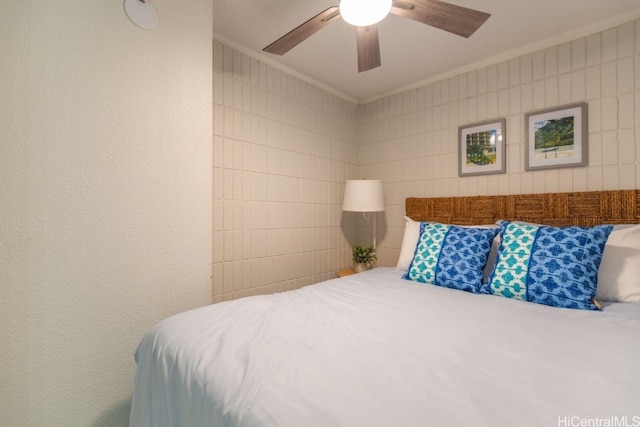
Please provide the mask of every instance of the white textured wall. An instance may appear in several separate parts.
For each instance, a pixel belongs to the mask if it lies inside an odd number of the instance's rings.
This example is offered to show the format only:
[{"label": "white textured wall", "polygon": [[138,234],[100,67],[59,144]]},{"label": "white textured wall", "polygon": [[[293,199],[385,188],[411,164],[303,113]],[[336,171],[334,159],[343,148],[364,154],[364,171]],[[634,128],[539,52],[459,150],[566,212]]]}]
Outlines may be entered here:
[{"label": "white textured wall", "polygon": [[135,367],[132,353],[145,330],[160,319],[179,311],[211,302],[212,129],[212,7],[209,1],[156,0],[161,25],[154,32],[137,29],[125,16],[121,1],[48,1],[26,0],[18,2],[3,2],[0,23],[0,333],[0,425],[9,427],[40,426],[126,426]]},{"label": "white textured wall", "polygon": [[215,301],[296,288],[337,276],[335,271],[350,265],[354,217],[341,211],[345,179],[357,178],[356,106],[302,80],[268,65],[216,41],[214,47],[214,207],[213,224],[214,270],[213,289]]},{"label": "white textured wall", "polygon": [[[361,107],[359,113],[359,165],[361,174],[379,173],[385,183],[387,234],[379,246],[380,264],[395,266],[403,233],[404,198],[411,196],[456,196],[631,189],[640,187],[640,20],[620,25],[611,29],[449,78],[376,101]],[[530,172],[524,171],[524,113],[534,110],[582,101],[589,103],[589,166]],[[507,118],[507,174],[458,178],[457,151],[458,126],[501,117]]]}]

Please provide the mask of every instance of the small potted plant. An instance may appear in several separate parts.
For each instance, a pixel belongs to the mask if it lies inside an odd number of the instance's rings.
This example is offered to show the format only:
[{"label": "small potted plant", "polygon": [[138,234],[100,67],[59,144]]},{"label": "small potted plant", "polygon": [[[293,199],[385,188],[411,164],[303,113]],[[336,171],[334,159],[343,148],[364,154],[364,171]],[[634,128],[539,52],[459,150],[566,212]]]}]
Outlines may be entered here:
[{"label": "small potted plant", "polygon": [[376,252],[375,248],[371,246],[354,246],[352,250],[352,259],[355,272],[361,272],[373,268],[377,259]]}]

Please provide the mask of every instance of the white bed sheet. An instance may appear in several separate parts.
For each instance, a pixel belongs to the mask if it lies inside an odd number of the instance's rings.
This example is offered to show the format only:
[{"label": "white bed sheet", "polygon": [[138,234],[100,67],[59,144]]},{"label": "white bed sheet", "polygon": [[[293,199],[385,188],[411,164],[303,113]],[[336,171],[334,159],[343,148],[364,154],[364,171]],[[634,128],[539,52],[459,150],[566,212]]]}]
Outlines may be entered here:
[{"label": "white bed sheet", "polygon": [[344,426],[559,426],[563,420],[618,419],[640,423],[640,304],[611,304],[601,312],[562,309],[419,284],[401,279],[401,272],[391,268],[377,268],[370,271],[284,293],[253,297],[213,305],[178,314],[160,323],[145,335],[136,352],[137,369],[130,426],[277,426],[281,427]]}]

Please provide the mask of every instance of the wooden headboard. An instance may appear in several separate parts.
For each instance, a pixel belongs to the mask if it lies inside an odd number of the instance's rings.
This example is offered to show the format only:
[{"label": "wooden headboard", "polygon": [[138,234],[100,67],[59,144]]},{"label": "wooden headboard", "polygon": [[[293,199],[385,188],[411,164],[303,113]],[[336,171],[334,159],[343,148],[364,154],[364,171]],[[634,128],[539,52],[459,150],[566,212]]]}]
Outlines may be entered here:
[{"label": "wooden headboard", "polygon": [[451,224],[472,225],[491,224],[500,219],[525,221],[535,223],[560,226],[570,225],[589,226],[603,224],[640,223],[640,190],[616,190],[606,191],[489,196],[440,197],[432,198],[406,198],[406,215],[417,221],[432,221]]}]

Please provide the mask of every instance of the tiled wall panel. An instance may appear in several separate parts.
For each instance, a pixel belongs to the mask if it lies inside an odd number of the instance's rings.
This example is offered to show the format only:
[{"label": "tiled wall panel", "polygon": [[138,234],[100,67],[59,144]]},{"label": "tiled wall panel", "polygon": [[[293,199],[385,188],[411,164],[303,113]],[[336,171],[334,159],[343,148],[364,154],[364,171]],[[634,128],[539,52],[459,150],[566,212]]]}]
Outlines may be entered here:
[{"label": "tiled wall panel", "polygon": [[[409,197],[488,195],[626,189],[640,188],[640,39],[640,21],[635,21],[589,36],[538,51],[374,101],[358,108],[359,164],[361,174],[378,177],[384,181],[387,200],[385,236],[379,244],[379,264],[395,265],[403,232],[404,198]],[[528,172],[524,170],[525,131],[523,115],[529,111],[584,101],[589,103],[589,165],[585,167]],[[507,118],[507,174],[458,178],[457,173],[457,135],[459,126],[501,117]]]},{"label": "tiled wall panel", "polygon": [[215,302],[255,294],[293,289],[336,276],[336,271],[350,264],[350,246],[357,232],[355,219],[341,211],[344,181],[358,177],[357,106],[248,56],[214,40],[214,80],[213,231],[213,298]]}]

